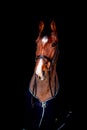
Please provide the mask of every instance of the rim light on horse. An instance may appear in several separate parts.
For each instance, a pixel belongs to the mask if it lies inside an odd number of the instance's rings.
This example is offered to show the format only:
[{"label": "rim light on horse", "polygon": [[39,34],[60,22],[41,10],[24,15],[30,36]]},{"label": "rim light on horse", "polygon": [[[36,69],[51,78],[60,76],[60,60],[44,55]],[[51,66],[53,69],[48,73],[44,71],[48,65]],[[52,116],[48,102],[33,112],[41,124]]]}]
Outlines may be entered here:
[{"label": "rim light on horse", "polygon": [[54,96],[58,89],[58,78],[56,70],[56,66],[58,57],[58,38],[57,34],[56,25],[54,21],[52,21],[50,25],[51,31],[50,35],[42,35],[43,33],[44,27],[44,23],[42,20],[39,25],[39,35],[37,39],[36,40],[36,59],[35,57],[36,62],[34,72],[34,74],[31,80],[30,87],[31,90],[33,94],[39,98],[39,100],[43,101],[48,99],[49,98]]}]

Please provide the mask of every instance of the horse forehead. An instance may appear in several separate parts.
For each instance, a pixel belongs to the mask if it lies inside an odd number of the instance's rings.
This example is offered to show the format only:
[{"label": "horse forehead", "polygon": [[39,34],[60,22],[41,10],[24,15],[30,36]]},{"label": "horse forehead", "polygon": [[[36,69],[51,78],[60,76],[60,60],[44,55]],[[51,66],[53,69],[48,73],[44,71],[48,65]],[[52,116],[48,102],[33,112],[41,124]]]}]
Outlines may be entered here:
[{"label": "horse forehead", "polygon": [[49,40],[47,36],[44,36],[41,40],[43,45],[45,45],[48,41]]}]

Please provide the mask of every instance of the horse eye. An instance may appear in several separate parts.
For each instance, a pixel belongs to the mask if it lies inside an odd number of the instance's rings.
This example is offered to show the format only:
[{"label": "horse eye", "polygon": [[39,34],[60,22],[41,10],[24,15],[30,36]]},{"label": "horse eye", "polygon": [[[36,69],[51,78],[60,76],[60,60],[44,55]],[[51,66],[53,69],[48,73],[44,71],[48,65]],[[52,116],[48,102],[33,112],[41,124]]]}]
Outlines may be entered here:
[{"label": "horse eye", "polygon": [[52,47],[54,47],[58,44],[55,42],[53,44],[52,42]]}]

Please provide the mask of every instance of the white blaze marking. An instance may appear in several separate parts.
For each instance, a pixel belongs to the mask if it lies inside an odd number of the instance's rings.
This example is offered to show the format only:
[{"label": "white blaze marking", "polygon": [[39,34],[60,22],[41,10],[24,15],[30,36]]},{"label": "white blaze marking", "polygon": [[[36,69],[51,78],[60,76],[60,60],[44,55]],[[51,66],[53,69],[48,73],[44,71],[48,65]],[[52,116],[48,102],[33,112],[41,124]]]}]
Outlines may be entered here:
[{"label": "white blaze marking", "polygon": [[36,69],[36,73],[41,79],[42,80],[43,80],[42,69],[42,67],[43,63],[41,58]]},{"label": "white blaze marking", "polygon": [[48,39],[45,35],[42,39],[42,43],[45,44],[47,43]]}]

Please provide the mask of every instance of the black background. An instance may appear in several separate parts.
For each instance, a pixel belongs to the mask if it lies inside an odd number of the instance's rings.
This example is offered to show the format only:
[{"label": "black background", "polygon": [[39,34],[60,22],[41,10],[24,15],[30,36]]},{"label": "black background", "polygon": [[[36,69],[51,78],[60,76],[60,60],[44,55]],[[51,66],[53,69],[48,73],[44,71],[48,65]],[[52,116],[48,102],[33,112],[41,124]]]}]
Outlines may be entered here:
[{"label": "black background", "polygon": [[21,129],[23,122],[23,109],[24,93],[28,86],[29,82],[30,79],[33,73],[35,62],[35,48],[36,46],[35,41],[38,35],[38,27],[39,23],[41,20],[45,23],[47,28],[49,26],[51,21],[54,20],[57,26],[59,42],[58,41],[59,46],[59,50],[60,52],[57,66],[57,70],[59,78],[59,82],[64,86],[63,90],[66,94],[66,97],[70,104],[72,104],[71,101],[72,96],[71,91],[72,93],[72,87],[70,75],[70,58],[69,54],[71,47],[70,43],[71,39],[71,21],[70,16],[67,12],[65,8],[59,5],[56,8],[52,6],[48,8],[43,7],[46,5],[44,5],[40,7],[39,5],[39,9],[37,12],[37,5],[34,9],[34,6],[30,6],[28,7],[23,5],[23,2],[22,5],[18,4],[15,7],[13,3],[9,9],[9,7],[4,11],[3,9],[2,12],[4,12],[3,19],[3,29],[2,33],[4,34],[3,43],[3,50],[4,50],[2,54],[3,58],[3,70],[2,68],[4,80],[3,81],[2,99],[3,104],[2,107],[4,111],[3,114],[3,120],[8,128],[15,129],[15,128],[19,130]]}]

